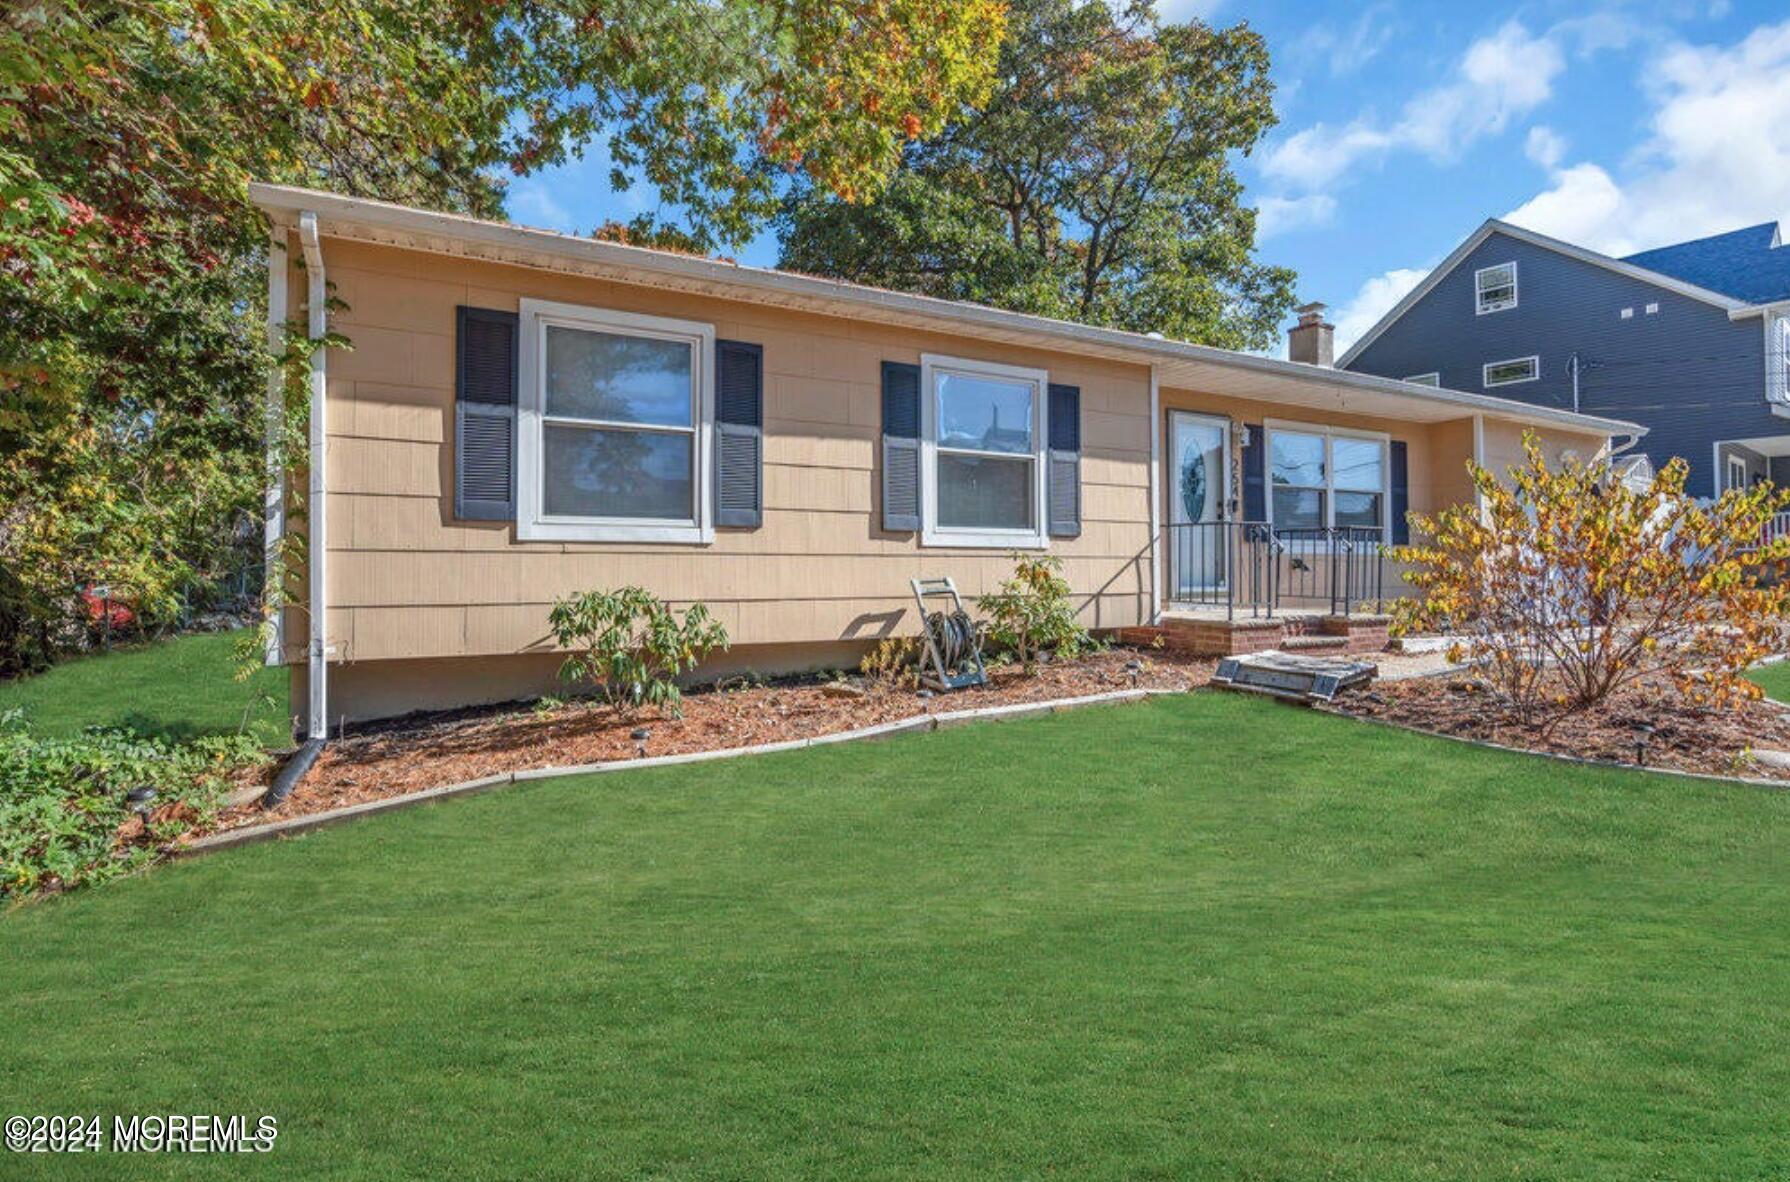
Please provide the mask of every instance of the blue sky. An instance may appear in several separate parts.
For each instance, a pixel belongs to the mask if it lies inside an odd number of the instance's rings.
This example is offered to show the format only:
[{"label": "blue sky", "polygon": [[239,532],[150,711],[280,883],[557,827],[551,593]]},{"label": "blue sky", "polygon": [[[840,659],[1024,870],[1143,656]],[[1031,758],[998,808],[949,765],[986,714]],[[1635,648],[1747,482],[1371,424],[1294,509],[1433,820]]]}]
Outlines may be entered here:
[{"label": "blue sky", "polygon": [[[1790,216],[1790,13],[1781,0],[1646,0],[1598,5],[1387,2],[1359,5],[1191,0],[1157,0],[1166,20],[1198,15],[1220,25],[1246,20],[1268,38],[1282,121],[1253,156],[1237,163],[1251,200],[1262,210],[1260,257],[1298,270],[1300,297],[1330,303],[1341,348],[1362,332],[1486,217],[1502,217],[1612,254]],[[513,183],[508,212],[519,222],[578,232],[652,206],[649,192],[610,193],[606,160],[593,158]],[[776,243],[766,235],[739,256],[746,262],[773,265]]]}]

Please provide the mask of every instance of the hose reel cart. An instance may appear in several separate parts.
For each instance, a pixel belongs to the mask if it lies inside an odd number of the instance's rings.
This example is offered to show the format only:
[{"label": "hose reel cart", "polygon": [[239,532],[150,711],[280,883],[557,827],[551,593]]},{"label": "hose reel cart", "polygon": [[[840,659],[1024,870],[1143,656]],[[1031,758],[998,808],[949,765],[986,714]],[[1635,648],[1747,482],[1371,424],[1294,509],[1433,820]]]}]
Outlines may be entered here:
[{"label": "hose reel cart", "polygon": [[[919,611],[930,667],[923,662],[920,679],[925,686],[942,691],[984,684],[986,676],[981,654],[982,638],[981,629],[966,612],[951,577],[934,579],[911,579],[910,583]],[[928,610],[928,598],[949,601],[949,606]]]}]

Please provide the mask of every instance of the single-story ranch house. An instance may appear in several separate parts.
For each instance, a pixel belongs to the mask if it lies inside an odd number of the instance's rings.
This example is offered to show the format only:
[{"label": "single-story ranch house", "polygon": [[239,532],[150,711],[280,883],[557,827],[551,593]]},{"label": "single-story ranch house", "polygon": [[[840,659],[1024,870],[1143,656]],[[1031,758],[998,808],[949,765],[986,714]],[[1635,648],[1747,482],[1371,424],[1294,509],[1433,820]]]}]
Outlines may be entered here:
[{"label": "single-story ranch house", "polygon": [[313,736],[330,723],[545,693],[559,664],[546,623],[550,603],[573,592],[636,583],[679,605],[702,600],[725,625],[734,645],[707,673],[852,665],[876,639],[919,632],[909,578],[950,576],[967,598],[993,589],[1019,549],[1059,555],[1092,629],[1165,628],[1179,642],[1219,651],[1269,642],[1301,611],[1346,637],[1351,614],[1399,591],[1378,558],[1380,543],[1404,539],[1404,515],[1470,499],[1469,458],[1499,471],[1518,456],[1523,430],[1535,429],[1552,457],[1630,447],[1642,431],[1629,423],[1333,369],[1321,307],[1307,308],[1284,360],[295,188],[256,184],[252,196],[271,217],[270,333],[297,317],[352,343],[313,354],[307,512],[288,523],[284,493],[270,491],[269,541],[289,527],[311,533],[308,593],[283,614],[268,659],[291,665],[294,704]]}]

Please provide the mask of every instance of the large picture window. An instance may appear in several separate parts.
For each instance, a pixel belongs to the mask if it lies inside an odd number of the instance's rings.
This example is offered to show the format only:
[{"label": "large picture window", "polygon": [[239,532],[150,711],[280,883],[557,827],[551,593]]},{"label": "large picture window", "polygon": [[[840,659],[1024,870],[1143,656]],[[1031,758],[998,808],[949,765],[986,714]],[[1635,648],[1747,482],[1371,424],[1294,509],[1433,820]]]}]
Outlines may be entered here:
[{"label": "large picture window", "polygon": [[1317,530],[1332,527],[1353,527],[1385,531],[1389,472],[1385,436],[1294,424],[1267,427],[1270,522],[1278,530]]},{"label": "large picture window", "polygon": [[713,330],[708,325],[538,301],[523,301],[519,458],[519,536],[528,539],[672,541],[707,541],[712,535],[706,507],[712,407]]},{"label": "large picture window", "polygon": [[936,545],[995,546],[1045,546],[1043,453],[1046,377],[1044,371],[927,355],[922,360],[922,433],[925,477],[923,542]]}]

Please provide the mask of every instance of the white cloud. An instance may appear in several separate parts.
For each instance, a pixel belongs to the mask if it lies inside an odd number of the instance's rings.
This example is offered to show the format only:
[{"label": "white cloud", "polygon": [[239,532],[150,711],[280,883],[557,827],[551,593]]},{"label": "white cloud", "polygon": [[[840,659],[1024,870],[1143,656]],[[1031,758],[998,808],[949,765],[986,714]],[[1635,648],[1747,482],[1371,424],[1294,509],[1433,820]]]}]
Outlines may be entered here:
[{"label": "white cloud", "polygon": [[1504,220],[1573,243],[1612,253],[1625,254],[1634,249],[1626,235],[1624,194],[1608,173],[1595,164],[1581,163],[1555,173],[1553,186],[1504,216]]},{"label": "white cloud", "polygon": [[1257,204],[1258,211],[1256,239],[1260,242],[1284,232],[1328,224],[1335,215],[1336,199],[1326,194],[1313,194],[1298,198],[1270,196],[1262,198]]},{"label": "white cloud", "polygon": [[1335,344],[1339,355],[1369,330],[1401,299],[1428,275],[1431,267],[1394,269],[1373,277],[1364,282],[1350,301],[1338,309],[1332,319],[1336,327]]},{"label": "white cloud", "polygon": [[1270,151],[1263,162],[1263,174],[1283,184],[1313,191],[1330,184],[1361,160],[1400,150],[1417,151],[1439,160],[1451,159],[1480,138],[1500,132],[1512,121],[1550,99],[1554,80],[1564,68],[1564,54],[1552,35],[1534,36],[1513,20],[1491,35],[1473,42],[1455,66],[1455,80],[1425,91],[1406,103],[1397,121],[1385,125],[1366,117],[1341,126],[1319,123],[1299,131]]},{"label": "white cloud", "polygon": [[1525,155],[1546,170],[1553,171],[1565,156],[1567,144],[1563,137],[1553,129],[1544,125],[1538,125],[1531,128],[1526,138]]},{"label": "white cloud", "polygon": [[1314,24],[1296,41],[1292,49],[1293,54],[1303,59],[1319,59],[1326,63],[1331,74],[1340,77],[1357,71],[1379,55],[1391,39],[1394,27],[1386,18],[1389,6],[1377,4],[1362,10],[1352,25],[1341,28],[1325,23]]},{"label": "white cloud", "polygon": [[507,191],[505,203],[508,214],[518,224],[570,233],[576,231],[571,214],[552,194],[541,179],[531,177],[514,182]]},{"label": "white cloud", "polygon": [[1554,171],[1550,187],[1505,216],[1515,223],[1608,253],[1619,254],[1772,220],[1790,211],[1790,47],[1790,21],[1757,29],[1731,47],[1671,46],[1647,68],[1648,92],[1654,106],[1647,139],[1621,170],[1622,181],[1595,163],[1582,163]]}]

